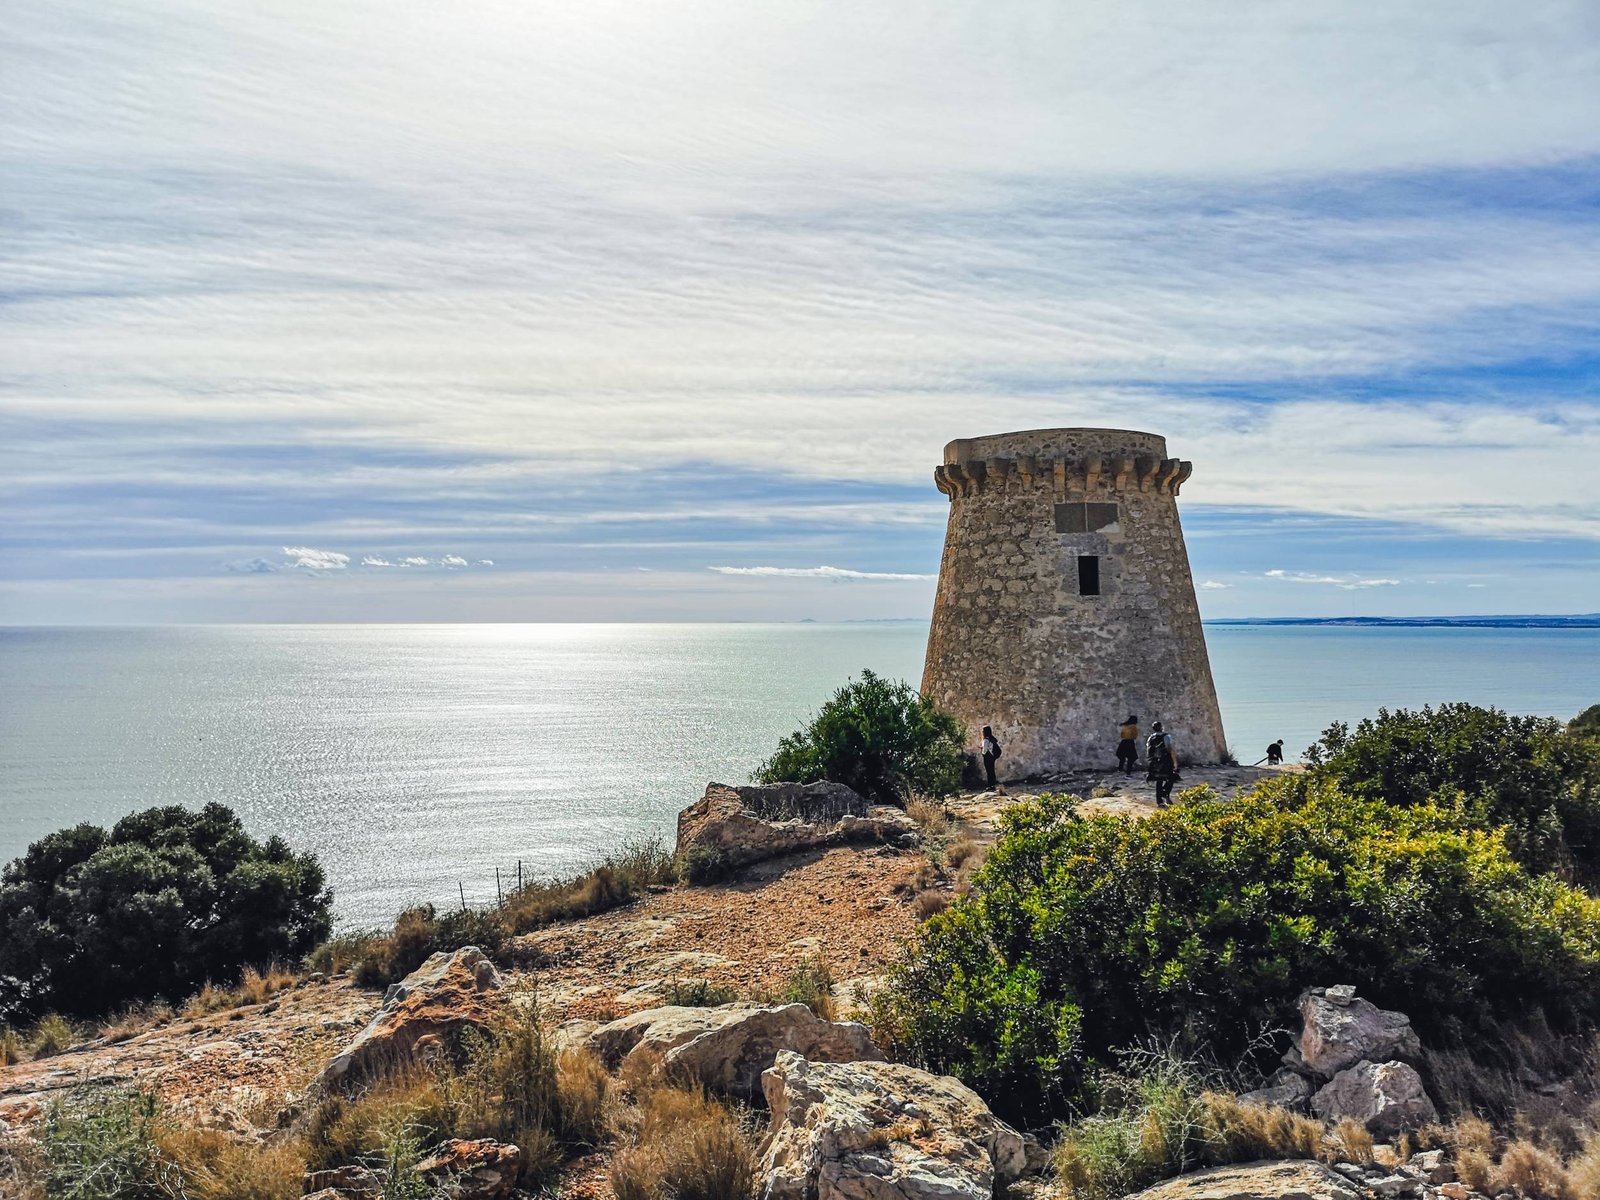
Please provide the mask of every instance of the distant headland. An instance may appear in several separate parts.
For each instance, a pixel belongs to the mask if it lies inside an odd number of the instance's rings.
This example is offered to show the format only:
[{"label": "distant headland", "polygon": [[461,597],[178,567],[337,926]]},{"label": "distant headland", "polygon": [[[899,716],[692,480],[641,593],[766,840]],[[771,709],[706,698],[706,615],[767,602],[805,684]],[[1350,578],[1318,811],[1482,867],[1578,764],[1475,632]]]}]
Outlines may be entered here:
[{"label": "distant headland", "polygon": [[1207,619],[1204,624],[1211,626],[1266,625],[1279,626],[1334,626],[1426,628],[1544,628],[1568,629],[1600,628],[1600,612],[1595,614],[1543,615],[1532,614],[1514,615],[1378,617],[1272,617]]}]

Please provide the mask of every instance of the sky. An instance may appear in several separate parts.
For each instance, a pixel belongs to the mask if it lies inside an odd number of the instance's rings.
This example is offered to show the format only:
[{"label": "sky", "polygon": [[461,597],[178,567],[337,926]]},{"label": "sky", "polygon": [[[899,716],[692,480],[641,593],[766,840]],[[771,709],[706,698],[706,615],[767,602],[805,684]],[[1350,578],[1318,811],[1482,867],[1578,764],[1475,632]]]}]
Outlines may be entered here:
[{"label": "sky", "polygon": [[0,622],[925,619],[948,509],[931,476],[949,439],[1040,426],[1105,425],[1158,431],[1196,469],[1179,502],[1205,616],[1596,612],[1600,593],[1600,9],[1590,0],[1241,0],[1211,4],[1035,1],[467,0],[449,5],[347,0],[23,0],[9,7],[0,69]]}]

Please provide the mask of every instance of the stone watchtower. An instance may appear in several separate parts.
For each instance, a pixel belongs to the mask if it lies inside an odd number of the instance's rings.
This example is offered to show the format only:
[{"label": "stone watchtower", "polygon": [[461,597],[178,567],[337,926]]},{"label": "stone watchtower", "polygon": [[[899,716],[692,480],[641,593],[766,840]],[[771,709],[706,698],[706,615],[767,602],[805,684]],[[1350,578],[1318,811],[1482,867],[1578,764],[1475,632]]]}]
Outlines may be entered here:
[{"label": "stone watchtower", "polygon": [[1193,464],[1168,457],[1164,438],[1143,432],[1071,428],[1019,432],[952,441],[934,475],[951,504],[922,686],[922,692],[976,731],[991,724],[1005,750],[998,767],[1003,777],[1014,778],[1087,766],[1113,766],[1118,723],[1131,712],[1139,716],[1141,740],[1158,719],[1175,738],[1181,762],[1217,762],[1225,751],[1224,735],[1175,499]]}]

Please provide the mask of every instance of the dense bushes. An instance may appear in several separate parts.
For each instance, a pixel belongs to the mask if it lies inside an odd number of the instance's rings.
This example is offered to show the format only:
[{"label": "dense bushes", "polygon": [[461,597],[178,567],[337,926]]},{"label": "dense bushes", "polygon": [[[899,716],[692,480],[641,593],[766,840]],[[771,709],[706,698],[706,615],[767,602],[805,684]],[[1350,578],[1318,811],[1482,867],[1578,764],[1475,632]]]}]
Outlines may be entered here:
[{"label": "dense bushes", "polygon": [[51,1009],[77,1016],[97,1015],[124,1004],[157,996],[179,1001],[209,980],[233,981],[245,966],[299,958],[328,933],[330,900],[322,870],[312,855],[297,855],[279,837],[257,842],[228,808],[214,803],[197,812],[174,806],[149,809],[121,820],[109,831],[87,823],[44,837],[0,874],[0,1013],[35,1015]]},{"label": "dense bushes", "polygon": [[1306,755],[1314,770],[1334,780],[1350,795],[1405,806],[1444,801],[1449,790],[1460,790],[1462,811],[1481,828],[1506,827],[1508,846],[1516,860],[1534,871],[1564,870],[1589,883],[1600,881],[1600,742],[1581,735],[1578,721],[1570,730],[1552,718],[1511,716],[1497,709],[1454,703],[1413,711],[1380,709],[1378,717],[1361,721],[1352,732],[1344,722],[1332,725]]},{"label": "dense bushes", "polygon": [[1496,1016],[1540,1004],[1556,1019],[1600,1016],[1600,902],[1550,877],[1532,877],[1511,860],[1499,833],[1467,827],[1461,815],[1425,804],[1406,809],[1347,797],[1326,779],[1287,778],[1262,785],[1253,795],[1226,804],[1197,792],[1185,806],[1138,821],[1074,815],[1072,797],[1044,796],[1019,804],[1004,817],[1004,836],[973,880],[973,893],[927,923],[878,1007],[878,1020],[907,1054],[967,1078],[1002,1106],[1032,1117],[1082,1099],[1115,1051],[1155,1035],[1223,1055],[1244,1050],[1252,1031],[1284,1019],[1299,989],[1319,981],[1351,982],[1376,1002],[1405,1009],[1427,1037],[1478,1028]]},{"label": "dense bushes", "polygon": [[757,783],[832,781],[848,785],[862,795],[886,803],[903,803],[914,792],[939,797],[960,790],[965,731],[959,722],[903,682],[890,682],[865,669],[860,678],[839,689],[806,727],[782,739],[774,755],[754,773]]}]

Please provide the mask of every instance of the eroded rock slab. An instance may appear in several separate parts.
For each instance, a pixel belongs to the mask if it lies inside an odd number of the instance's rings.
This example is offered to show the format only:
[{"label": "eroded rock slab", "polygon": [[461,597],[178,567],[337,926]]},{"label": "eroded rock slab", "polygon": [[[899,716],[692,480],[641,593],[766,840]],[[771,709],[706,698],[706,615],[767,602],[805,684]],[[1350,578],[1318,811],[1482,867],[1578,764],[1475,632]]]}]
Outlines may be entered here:
[{"label": "eroded rock slab", "polygon": [[914,824],[900,809],[872,805],[845,785],[827,782],[736,787],[710,782],[702,798],[679,813],[677,852],[686,862],[714,861],[721,870],[731,871],[770,858],[852,841],[893,840],[915,832]]},{"label": "eroded rock slab", "polygon": [[903,1065],[883,1062],[819,1063],[784,1050],[763,1077],[764,1093],[772,1114],[772,1125],[762,1148],[764,1200],[992,1200],[997,1188],[1020,1177],[1027,1165],[1023,1136],[993,1115],[978,1095],[954,1078],[937,1076]]},{"label": "eroded rock slab", "polygon": [[1351,1183],[1323,1164],[1307,1161],[1274,1161],[1216,1168],[1192,1173],[1164,1181],[1132,1196],[1128,1200],[1361,1200],[1361,1194]]},{"label": "eroded rock slab", "polygon": [[713,1091],[747,1101],[758,1100],[762,1094],[761,1076],[782,1051],[792,1051],[818,1062],[847,1062],[882,1059],[863,1024],[855,1022],[827,1022],[803,1004],[766,1007],[730,1005],[701,1008],[665,1005],[602,1025],[587,1036],[586,1045],[611,1069],[626,1067],[631,1076],[656,1075],[698,1082]]},{"label": "eroded rock slab", "polygon": [[465,947],[455,951],[435,953],[415,971],[389,989],[376,1015],[329,1064],[311,1085],[310,1094],[351,1085],[418,1053],[419,1046],[435,1048],[458,1035],[465,1026],[486,1026],[496,1006],[501,981],[492,962],[477,947]]}]

